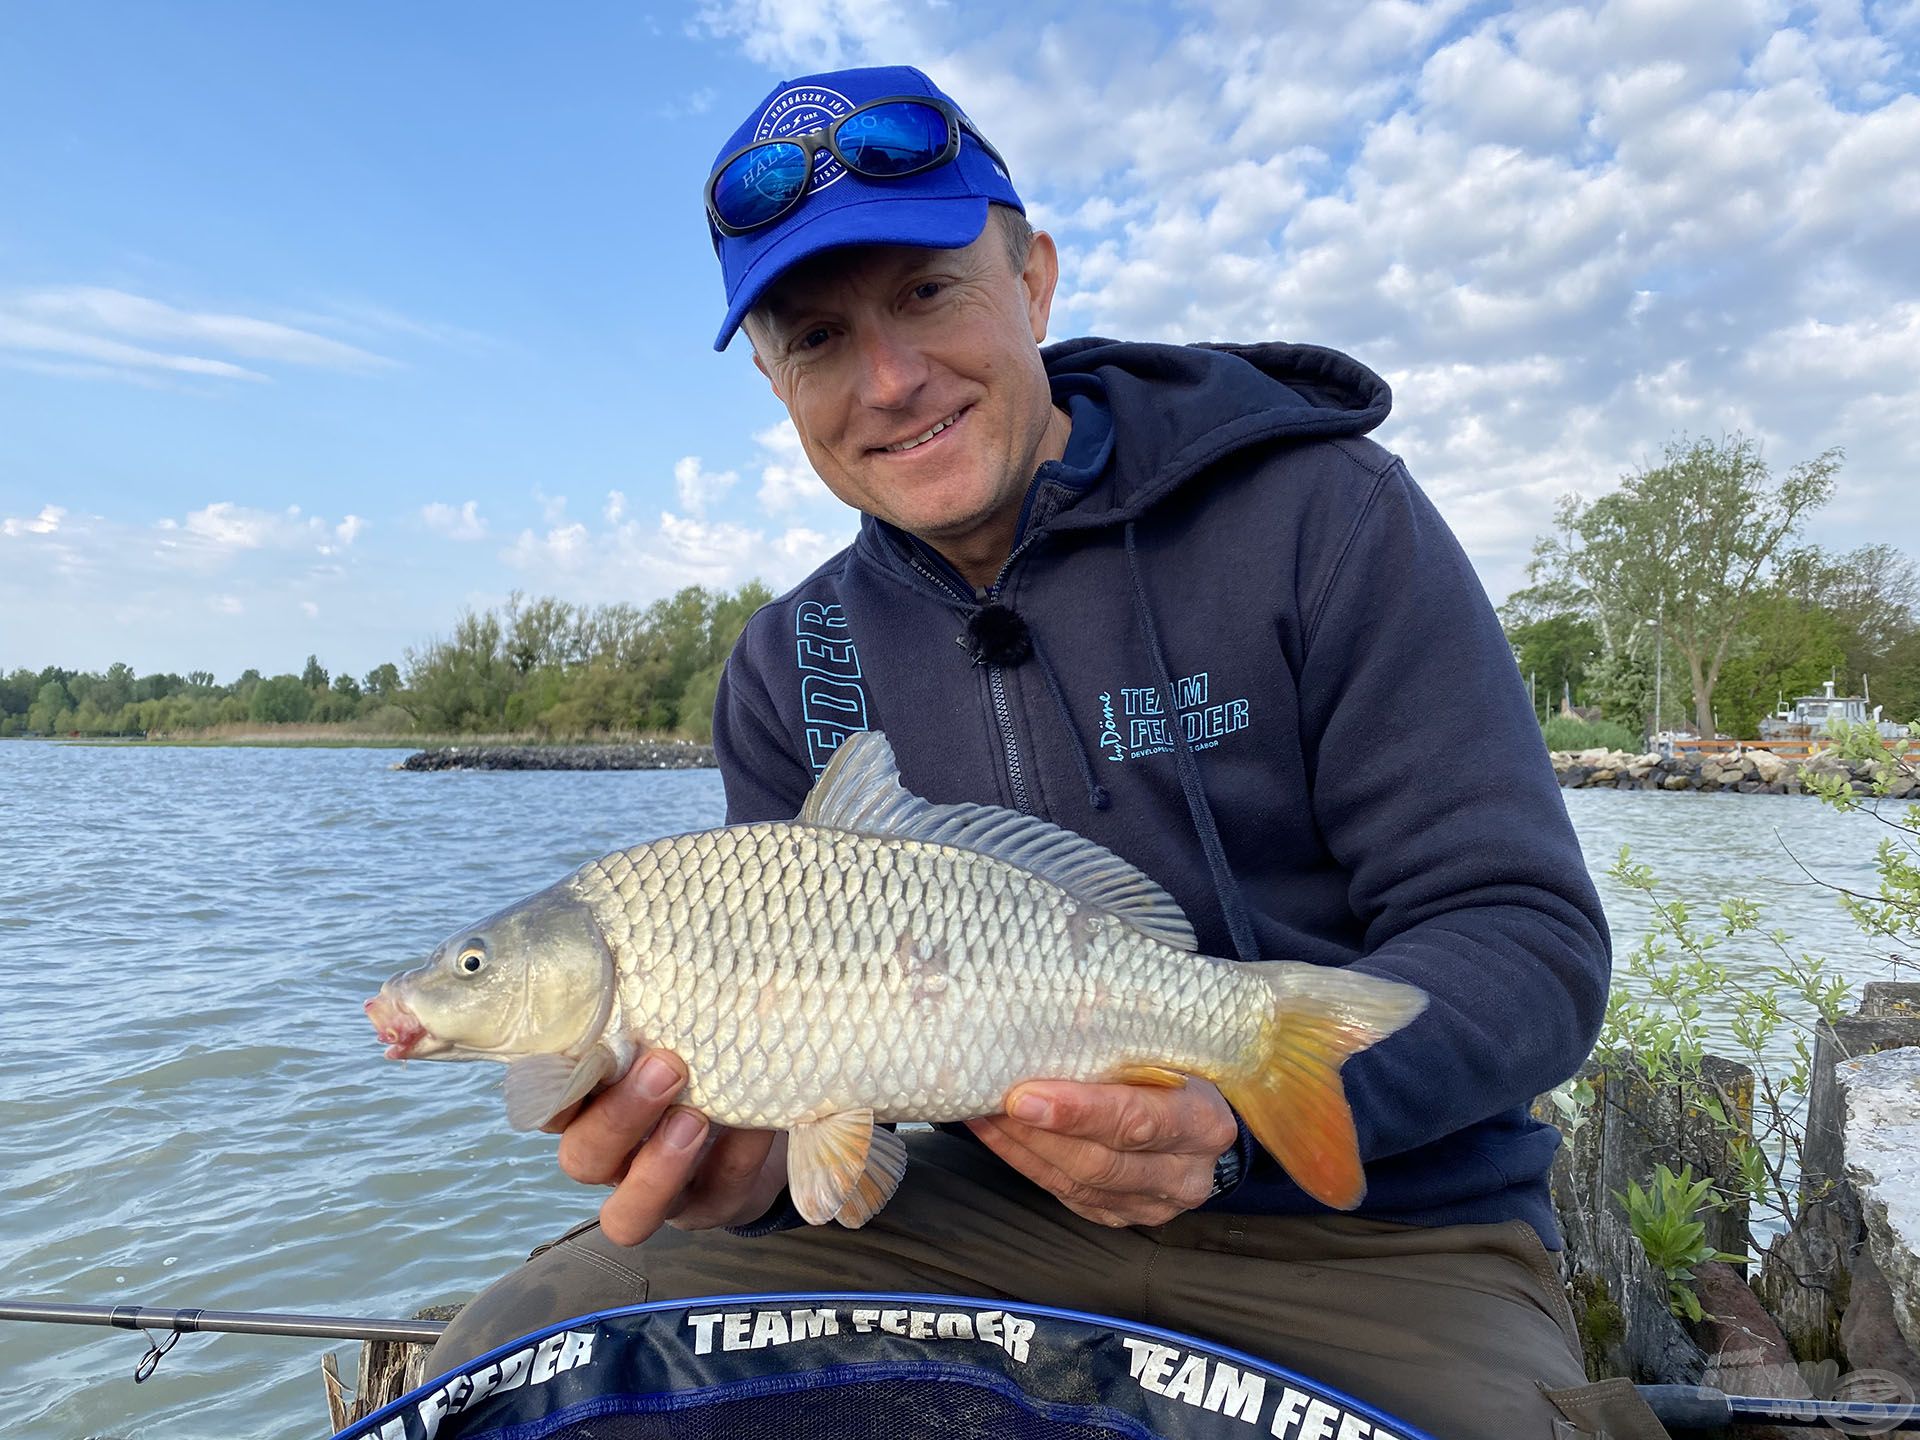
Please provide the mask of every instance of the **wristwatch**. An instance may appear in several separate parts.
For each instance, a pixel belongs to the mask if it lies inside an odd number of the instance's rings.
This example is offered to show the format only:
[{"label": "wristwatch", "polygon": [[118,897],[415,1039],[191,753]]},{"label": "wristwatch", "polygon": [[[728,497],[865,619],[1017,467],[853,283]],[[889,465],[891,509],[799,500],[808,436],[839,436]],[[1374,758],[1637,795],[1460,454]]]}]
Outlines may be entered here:
[{"label": "wristwatch", "polygon": [[1239,1184],[1243,1176],[1244,1164],[1238,1139],[1218,1157],[1214,1166],[1212,1187],[1208,1199],[1213,1199],[1229,1192]]}]

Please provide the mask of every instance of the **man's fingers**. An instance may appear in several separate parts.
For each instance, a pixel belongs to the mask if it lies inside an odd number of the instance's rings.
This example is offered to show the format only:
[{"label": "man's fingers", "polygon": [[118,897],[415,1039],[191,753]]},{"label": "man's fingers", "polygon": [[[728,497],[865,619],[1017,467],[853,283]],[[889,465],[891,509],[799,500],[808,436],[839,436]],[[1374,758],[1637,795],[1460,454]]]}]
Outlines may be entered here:
[{"label": "man's fingers", "polygon": [[970,1129],[1000,1158],[1059,1199],[1067,1208],[1086,1219],[1105,1226],[1160,1225],[1205,1201],[1210,1187],[1210,1173],[1202,1178],[1189,1157],[1159,1154],[1098,1151],[1113,1163],[1083,1172],[1075,1168],[1097,1149],[1085,1142],[1039,1131],[999,1117],[967,1121]]},{"label": "man's fingers", "polygon": [[1197,1079],[1180,1089],[1160,1089],[1128,1084],[1087,1084],[1068,1082],[1030,1082],[1016,1087],[1007,1097],[1007,1113],[1015,1120],[1058,1135],[1076,1137],[1116,1151],[1217,1154],[1233,1143],[1238,1131],[1230,1109],[1214,1085]]},{"label": "man's fingers", "polygon": [[785,1132],[715,1128],[718,1133],[668,1221],[678,1229],[698,1229],[749,1222],[763,1215],[785,1183]]},{"label": "man's fingers", "polygon": [[626,1172],[628,1160],[656,1127],[674,1095],[685,1085],[685,1072],[677,1058],[665,1050],[649,1052],[616,1083],[586,1104],[562,1133],[558,1156],[560,1167],[569,1177],[586,1184],[616,1184]]},{"label": "man's fingers", "polygon": [[704,1116],[693,1110],[678,1108],[669,1111],[653,1134],[634,1154],[626,1172],[600,1209],[601,1230],[617,1245],[636,1245],[650,1237],[678,1207],[678,1202],[702,1156],[708,1127]]}]

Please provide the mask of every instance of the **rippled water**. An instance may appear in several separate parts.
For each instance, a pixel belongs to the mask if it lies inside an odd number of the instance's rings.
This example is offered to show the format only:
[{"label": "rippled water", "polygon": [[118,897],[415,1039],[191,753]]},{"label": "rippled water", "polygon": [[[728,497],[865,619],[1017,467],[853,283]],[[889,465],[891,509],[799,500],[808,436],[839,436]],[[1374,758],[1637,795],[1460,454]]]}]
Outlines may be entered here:
[{"label": "rippled water", "polygon": [[[465,1297],[599,1201],[557,1174],[549,1136],[516,1136],[503,1125],[494,1066],[393,1066],[380,1061],[359,1004],[389,972],[416,959],[452,926],[550,882],[581,861],[648,837],[718,823],[723,800],[713,772],[415,774],[392,771],[395,751],[87,748],[8,741],[0,751],[0,1295],[74,1302],[394,1315]],[[0,1322],[0,1432],[17,1437],[317,1437],[327,1430],[318,1363],[325,1343],[244,1336],[186,1336],[144,1387],[129,1380],[144,1343],[128,1332]],[[1782,842],[1831,881],[1870,881],[1874,827],[1803,798],[1567,792],[1591,867],[1602,871],[1624,841],[1686,895],[1746,894],[1768,901],[1770,919],[1857,972],[1872,966],[1829,894],[1806,883]],[[1601,881],[1622,944],[1642,924],[1642,908]]]}]

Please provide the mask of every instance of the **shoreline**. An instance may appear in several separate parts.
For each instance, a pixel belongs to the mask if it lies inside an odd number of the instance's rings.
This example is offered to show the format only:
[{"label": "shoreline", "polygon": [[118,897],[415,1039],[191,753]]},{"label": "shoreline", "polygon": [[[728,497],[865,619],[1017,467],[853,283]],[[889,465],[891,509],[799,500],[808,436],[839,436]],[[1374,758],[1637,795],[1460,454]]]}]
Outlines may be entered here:
[{"label": "shoreline", "polygon": [[567,745],[449,745],[416,751],[393,769],[420,772],[459,770],[515,771],[607,771],[707,769],[716,766],[712,745],[688,740],[659,740],[655,741]]},{"label": "shoreline", "polygon": [[[1793,795],[1809,794],[1802,776],[1832,776],[1845,780],[1855,795],[1876,796],[1876,770],[1886,770],[1887,762],[1849,761],[1822,754],[1805,761],[1784,759],[1763,750],[1713,756],[1644,754],[1599,749],[1574,752],[1549,752],[1560,788],[1609,788],[1618,790]],[[1920,796],[1920,777],[1895,767],[1887,789],[1878,798],[1901,800]]]}]

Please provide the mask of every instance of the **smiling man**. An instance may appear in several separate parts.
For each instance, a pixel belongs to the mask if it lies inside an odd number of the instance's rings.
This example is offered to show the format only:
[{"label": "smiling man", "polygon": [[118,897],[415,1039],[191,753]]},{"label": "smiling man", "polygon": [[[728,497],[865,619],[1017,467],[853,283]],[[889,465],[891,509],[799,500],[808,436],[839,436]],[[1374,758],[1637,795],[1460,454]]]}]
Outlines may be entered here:
[{"label": "smiling man", "polygon": [[1368,1189],[1357,1210],[1336,1214],[1299,1189],[1208,1083],[1169,1089],[1037,1081],[1016,1088],[1003,1114],[908,1140],[912,1160],[898,1195],[862,1230],[802,1226],[783,1195],[784,1140],[717,1128],[675,1102],[685,1069],[656,1052],[564,1123],[559,1162],[577,1180],[614,1187],[599,1214],[475,1300],[435,1352],[445,1365],[551,1320],[643,1299],[767,1290],[910,1290],[995,1296],[1109,1313],[1229,1343],[1303,1371],[1445,1437],[1661,1434],[1632,1396],[1590,1392],[1550,1250],[1560,1246],[1546,1183],[1557,1134],[1529,1117],[1529,1101],[1577,1069],[1599,1027],[1610,968],[1605,924],[1501,631],[1461,549],[1397,458],[1364,438],[1389,413],[1386,384],[1344,354],[1297,344],[1179,346],[1076,340],[1043,349],[1059,267],[1053,240],[1030,229],[1005,165],[975,125],[919,71],[897,67],[811,76],[779,85],[720,149],[705,198],[729,302],[717,349],[742,328],[824,484],[866,516],[856,543],[752,619],[729,664],[714,719],[731,823],[790,818],[847,735],[884,728],[909,788],[937,802],[980,801],[1042,816],[1113,849],[1173,893],[1209,954],[1342,965],[1416,985],[1431,998],[1425,1016],[1345,1066]]}]

